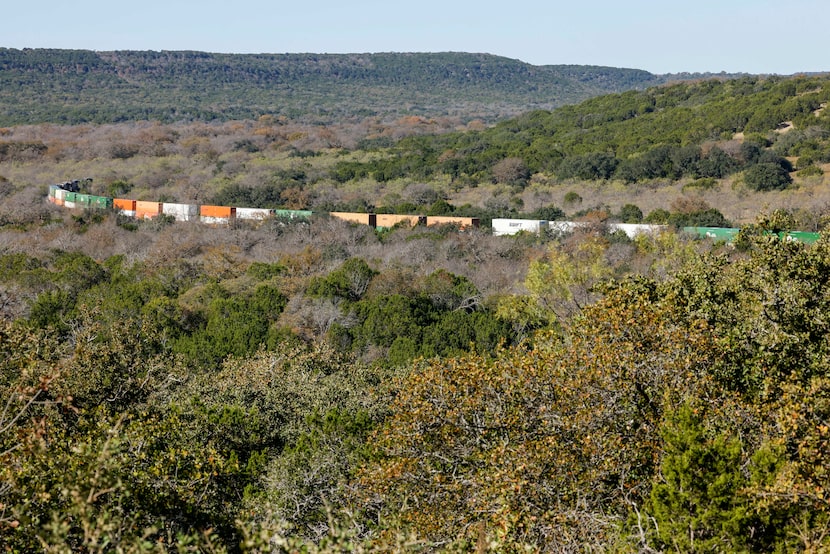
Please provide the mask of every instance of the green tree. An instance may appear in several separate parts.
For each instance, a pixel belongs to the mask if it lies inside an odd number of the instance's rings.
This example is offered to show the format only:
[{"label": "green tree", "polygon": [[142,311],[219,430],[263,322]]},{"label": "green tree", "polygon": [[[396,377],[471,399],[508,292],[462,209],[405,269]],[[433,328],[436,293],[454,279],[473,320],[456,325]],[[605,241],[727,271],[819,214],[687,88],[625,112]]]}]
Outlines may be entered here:
[{"label": "green tree", "polygon": [[545,308],[556,314],[560,324],[568,321],[595,297],[592,293],[592,286],[602,280],[611,277],[612,269],[603,256],[608,244],[602,237],[590,235],[578,242],[572,250],[567,251],[556,245],[551,246],[546,257],[541,259],[532,261],[529,267],[525,283],[533,298]]},{"label": "green tree", "polygon": [[643,214],[641,209],[637,206],[633,204],[626,204],[621,207],[618,217],[624,223],[640,223],[643,219]]},{"label": "green tree", "polygon": [[307,289],[307,294],[312,297],[339,298],[351,301],[357,301],[365,294],[372,280],[377,273],[362,258],[350,258],[344,262],[342,266],[325,277],[312,279]]},{"label": "green tree", "polygon": [[548,221],[565,220],[565,212],[560,208],[552,204],[541,207],[527,215],[531,218]]},{"label": "green tree", "polygon": [[431,216],[452,215],[456,208],[443,199],[438,199],[430,206],[428,210],[426,215]]},{"label": "green tree", "polygon": [[700,178],[710,177],[715,178],[722,178],[734,172],[738,169],[738,162],[718,147],[713,147],[709,153],[698,162],[695,177]]},{"label": "green tree", "polygon": [[761,163],[752,166],[744,172],[744,183],[752,190],[759,191],[782,190],[787,188],[792,182],[792,178],[787,170],[778,164],[770,163]]},{"label": "green tree", "polygon": [[668,221],[671,215],[669,211],[661,208],[657,208],[649,213],[643,220],[645,223],[656,224],[666,224]]},{"label": "green tree", "polygon": [[687,404],[667,415],[662,431],[664,451],[658,478],[651,491],[647,516],[653,519],[656,529],[657,540],[655,546],[681,552],[736,552],[746,549],[749,536],[750,506],[745,494],[746,478],[742,471],[742,445],[739,440],[721,435],[710,437],[694,409]]}]

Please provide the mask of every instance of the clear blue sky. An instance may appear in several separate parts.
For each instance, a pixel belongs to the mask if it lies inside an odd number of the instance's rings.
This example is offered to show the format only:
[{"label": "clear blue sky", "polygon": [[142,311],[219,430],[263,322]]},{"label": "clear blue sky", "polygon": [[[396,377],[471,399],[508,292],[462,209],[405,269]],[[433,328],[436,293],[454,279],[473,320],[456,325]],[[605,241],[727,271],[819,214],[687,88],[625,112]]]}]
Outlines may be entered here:
[{"label": "clear blue sky", "polygon": [[787,74],[812,71],[830,71],[830,0],[699,0],[692,2],[645,0],[575,0],[566,3],[557,1],[423,0],[399,3],[392,0],[240,0],[220,1],[146,0],[119,2],[108,0],[37,0],[8,2],[0,12],[0,48],[70,48],[100,50],[194,50],[231,53],[287,53],[439,52],[444,51],[483,52],[518,59],[535,65],[558,64],[587,64],[644,69],[654,73],[719,71]]}]

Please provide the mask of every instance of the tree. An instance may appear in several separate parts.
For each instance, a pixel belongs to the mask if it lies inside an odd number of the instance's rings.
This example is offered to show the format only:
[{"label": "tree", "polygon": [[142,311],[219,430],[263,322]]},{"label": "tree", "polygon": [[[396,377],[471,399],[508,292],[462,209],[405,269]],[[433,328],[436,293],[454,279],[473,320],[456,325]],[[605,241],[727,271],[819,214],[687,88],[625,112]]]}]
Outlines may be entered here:
[{"label": "tree", "polygon": [[339,298],[351,301],[357,301],[365,294],[371,281],[377,273],[361,258],[350,258],[343,263],[340,268],[331,272],[328,276],[312,280],[306,292],[312,297]]},{"label": "tree", "polygon": [[643,212],[639,207],[633,204],[625,204],[620,208],[619,219],[624,223],[640,223],[643,219]]},{"label": "tree", "polygon": [[587,307],[563,341],[548,332],[536,336],[533,349],[510,348],[492,359],[476,356],[419,363],[405,379],[392,407],[391,417],[369,438],[376,454],[360,474],[366,500],[380,503],[381,514],[392,528],[411,528],[434,545],[460,541],[469,547],[483,539],[504,549],[575,549],[589,544],[603,549],[616,540],[616,522],[626,514],[631,503],[642,503],[656,468],[660,446],[659,428],[665,411],[684,397],[714,392],[700,378],[711,365],[713,343],[705,326],[672,323],[672,312],[661,305],[654,284],[643,280],[613,286],[598,304]]},{"label": "tree", "polygon": [[830,538],[827,534],[830,517],[828,502],[830,498],[830,482],[827,477],[830,464],[825,449],[830,439],[830,430],[827,425],[828,409],[830,397],[830,380],[825,376],[811,378],[807,383],[793,380],[785,384],[776,408],[770,414],[768,439],[752,455],[752,482],[749,491],[758,519],[763,525],[758,541],[761,546],[776,545],[791,551],[821,551],[830,547]]},{"label": "tree", "polygon": [[550,204],[539,208],[529,214],[529,217],[536,219],[550,221],[555,221],[565,219],[565,214],[562,209],[552,204]]},{"label": "tree", "polygon": [[438,199],[430,206],[428,210],[426,215],[430,216],[451,215],[455,211],[455,207],[443,199]]},{"label": "tree", "polygon": [[561,179],[603,180],[611,178],[618,165],[619,162],[615,156],[609,153],[598,152],[587,154],[567,157],[562,161],[557,169],[557,176]]},{"label": "tree", "polygon": [[738,167],[737,161],[719,148],[713,147],[706,156],[701,159],[697,165],[697,171],[694,176],[697,178],[707,177],[722,178],[736,171]]},{"label": "tree", "polygon": [[746,170],[744,174],[744,182],[750,189],[761,192],[765,191],[786,189],[792,182],[792,178],[787,170],[778,164],[772,163],[759,163]]},{"label": "tree", "polygon": [[501,160],[494,165],[492,169],[493,177],[497,183],[512,185],[523,187],[527,184],[531,174],[523,159],[515,157],[509,157]]},{"label": "tree", "polygon": [[648,506],[647,516],[653,518],[657,539],[655,546],[682,552],[738,551],[746,547],[751,510],[745,493],[746,479],[741,470],[742,458],[742,445],[739,440],[721,435],[709,438],[695,409],[686,404],[667,416],[662,431],[664,452],[658,479],[651,490]]},{"label": "tree", "polygon": [[576,205],[581,204],[582,198],[579,194],[574,191],[570,191],[564,195],[564,201],[566,205]]},{"label": "tree", "polygon": [[667,223],[671,215],[669,211],[661,208],[657,208],[649,213],[644,219],[644,223],[657,224],[663,224]]},{"label": "tree", "polygon": [[550,246],[547,257],[532,261],[529,267],[525,283],[533,298],[546,309],[555,313],[560,324],[567,322],[595,297],[592,293],[592,286],[598,282],[611,276],[612,270],[603,256],[608,245],[600,236],[586,235],[569,251],[563,250],[557,245]]}]

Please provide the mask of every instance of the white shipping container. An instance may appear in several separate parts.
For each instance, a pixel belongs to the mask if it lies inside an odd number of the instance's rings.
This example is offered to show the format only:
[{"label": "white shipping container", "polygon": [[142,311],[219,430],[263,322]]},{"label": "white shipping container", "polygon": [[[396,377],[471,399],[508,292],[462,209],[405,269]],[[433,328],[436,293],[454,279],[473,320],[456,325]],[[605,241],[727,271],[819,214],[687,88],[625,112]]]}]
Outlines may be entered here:
[{"label": "white shipping container", "polygon": [[169,203],[162,203],[162,214],[173,216],[178,221],[189,221],[198,219],[199,215],[199,205]]},{"label": "white shipping container", "polygon": [[663,225],[637,224],[611,223],[608,225],[609,231],[613,232],[619,230],[624,232],[629,238],[633,238],[641,234],[656,234],[665,230],[667,227]]},{"label": "white shipping container", "polygon": [[514,219],[497,218],[492,220],[493,233],[495,236],[512,235],[522,232],[534,233],[538,235],[546,229],[548,225],[548,221],[542,220]]},{"label": "white shipping container", "polygon": [[239,219],[244,219],[263,220],[271,217],[271,210],[262,208],[244,208],[236,207],[236,217]]},{"label": "white shipping container", "polygon": [[63,201],[65,200],[67,191],[61,188],[56,188],[54,191],[54,198]]},{"label": "white shipping container", "polygon": [[577,228],[586,224],[582,223],[569,221],[548,221],[548,229],[561,233],[569,233],[573,232]]},{"label": "white shipping container", "polygon": [[76,202],[72,201],[64,201],[64,202],[63,206],[69,208],[75,208],[76,206]]}]

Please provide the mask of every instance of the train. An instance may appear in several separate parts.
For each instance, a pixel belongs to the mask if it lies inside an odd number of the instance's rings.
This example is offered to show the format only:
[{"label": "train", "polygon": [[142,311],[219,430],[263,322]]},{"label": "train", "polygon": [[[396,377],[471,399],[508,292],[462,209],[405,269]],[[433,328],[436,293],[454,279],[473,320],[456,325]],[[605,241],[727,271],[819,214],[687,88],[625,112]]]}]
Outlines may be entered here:
[{"label": "train", "polygon": [[[122,198],[112,198],[81,193],[79,185],[92,180],[86,179],[50,185],[47,200],[53,204],[68,208],[113,209],[126,216],[138,219],[151,219],[162,215],[171,217],[176,221],[198,221],[210,225],[228,225],[235,220],[263,221],[274,218],[294,220],[309,220],[316,213],[309,210],[297,210],[204,205],[135,200]],[[463,230],[478,228],[481,224],[480,218],[473,217],[345,212],[326,212],[329,217],[382,230],[401,225],[416,226],[454,225]],[[538,235],[549,232],[558,233],[569,233],[592,224],[583,222],[498,218],[493,218],[491,225],[493,234],[499,236],[529,233]],[[670,229],[665,225],[618,223],[605,223],[608,232],[621,232],[630,238],[646,234],[657,234]],[[682,227],[682,232],[694,236],[730,243],[741,229],[735,228],[698,227]],[[785,231],[778,233],[779,238],[811,244],[819,239],[820,233]]]},{"label": "train", "polygon": [[[308,220],[316,213],[309,210],[297,210],[206,205],[137,200],[122,198],[112,198],[81,193],[74,187],[68,187],[68,183],[50,185],[47,200],[53,204],[69,208],[113,209],[126,216],[138,219],[151,219],[162,215],[171,217],[176,221],[199,221],[212,225],[228,225],[234,220],[245,220],[260,221],[273,218],[280,218],[296,220]],[[340,212],[327,212],[328,216],[353,223],[371,226],[380,229],[386,229],[399,225],[420,225],[431,226],[452,224],[463,230],[480,227],[480,219],[475,217],[434,216]]]}]

